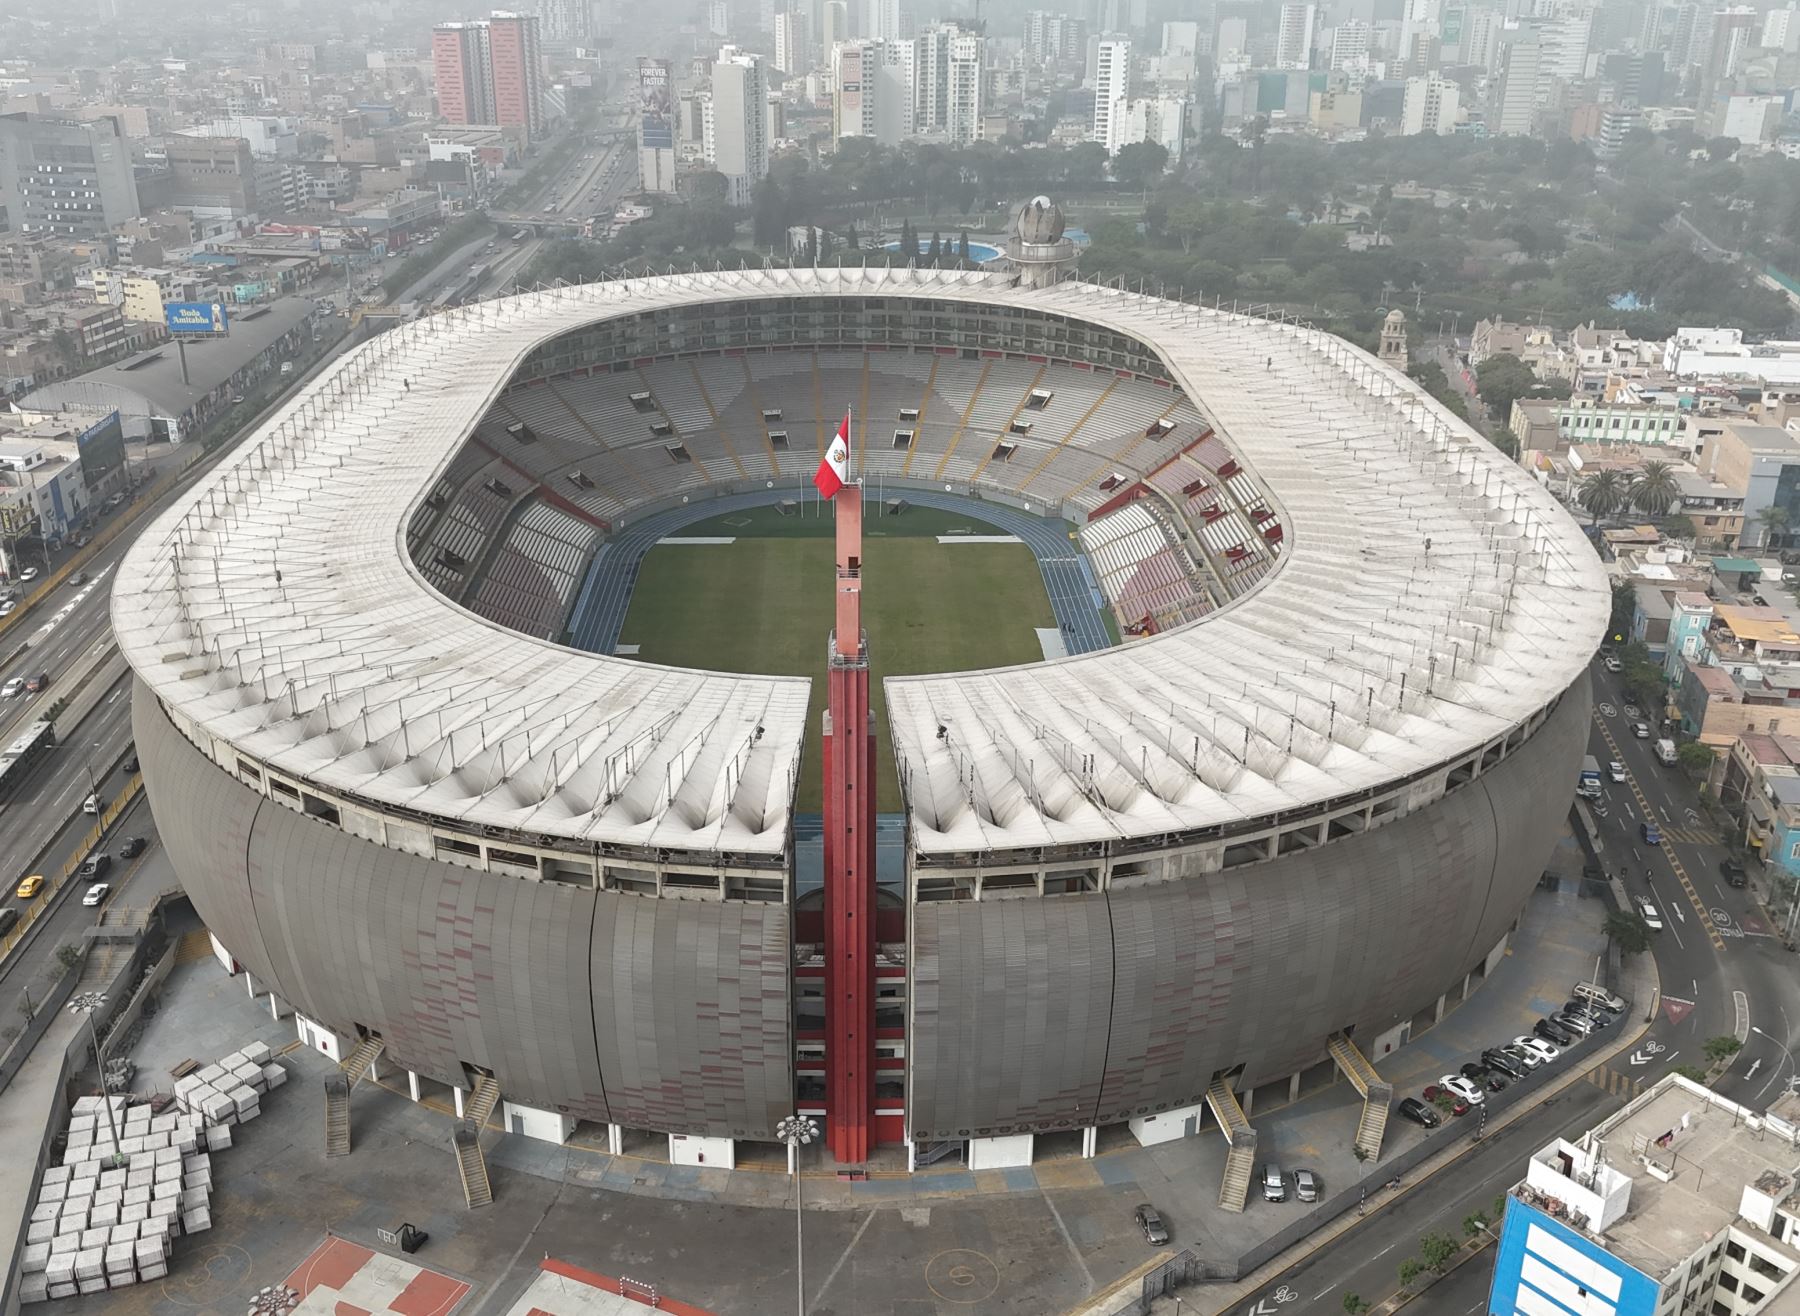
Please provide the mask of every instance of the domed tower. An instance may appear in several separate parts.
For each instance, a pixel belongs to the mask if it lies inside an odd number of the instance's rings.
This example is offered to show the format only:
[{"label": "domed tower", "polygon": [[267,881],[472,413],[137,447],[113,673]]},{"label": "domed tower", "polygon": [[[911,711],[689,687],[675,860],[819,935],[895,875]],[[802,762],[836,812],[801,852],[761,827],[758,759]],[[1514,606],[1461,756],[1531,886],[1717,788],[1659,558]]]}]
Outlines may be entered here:
[{"label": "domed tower", "polygon": [[1408,355],[1406,320],[1402,309],[1396,308],[1388,313],[1381,328],[1378,352],[1379,359],[1402,371],[1408,367]]},{"label": "domed tower", "polygon": [[1029,288],[1047,286],[1074,272],[1076,257],[1074,242],[1065,235],[1065,219],[1062,210],[1046,196],[1039,195],[1022,205],[1015,214],[1008,238],[1006,253],[1009,261],[1017,272],[1019,285]]}]

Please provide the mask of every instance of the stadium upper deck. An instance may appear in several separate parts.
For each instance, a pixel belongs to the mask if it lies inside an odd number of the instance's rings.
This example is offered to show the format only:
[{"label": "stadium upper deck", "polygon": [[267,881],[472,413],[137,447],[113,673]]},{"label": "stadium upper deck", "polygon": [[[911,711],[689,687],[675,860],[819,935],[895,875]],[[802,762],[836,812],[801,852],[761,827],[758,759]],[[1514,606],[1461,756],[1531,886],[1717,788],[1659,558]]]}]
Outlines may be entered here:
[{"label": "stadium upper deck", "polygon": [[1104,654],[1027,668],[888,681],[890,722],[908,796],[914,852],[927,857],[1164,838],[1310,810],[1410,781],[1410,808],[1442,794],[1454,762],[1520,734],[1583,672],[1607,613],[1601,568],[1574,525],[1530,480],[1402,377],[1332,336],[1075,282],[1029,292],[988,274],[894,270],[795,270],[672,276],[530,294],[425,320],[370,341],[306,391],[133,547],[113,612],[124,653],[187,737],[232,775],[268,768],[376,808],[562,842],[726,852],[766,863],[784,851],[806,705],[806,681],[680,671],[559,648],[488,623],[433,591],[405,549],[409,518],[534,348],[584,325],[662,308],[802,296],[912,296],[1081,319],[1147,343],[1264,490],[1288,531],[1280,562],[1255,588],[1199,623]]}]

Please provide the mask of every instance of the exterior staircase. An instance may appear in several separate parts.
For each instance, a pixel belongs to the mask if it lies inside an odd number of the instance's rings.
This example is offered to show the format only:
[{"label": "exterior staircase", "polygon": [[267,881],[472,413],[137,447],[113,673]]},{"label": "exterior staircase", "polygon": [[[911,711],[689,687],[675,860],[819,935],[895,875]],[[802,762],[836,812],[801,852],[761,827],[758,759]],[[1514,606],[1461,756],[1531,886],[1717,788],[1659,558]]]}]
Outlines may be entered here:
[{"label": "exterior staircase", "polygon": [[452,1131],[453,1150],[467,1206],[472,1209],[491,1204],[493,1198],[484,1157],[480,1148],[480,1127],[465,1119]]},{"label": "exterior staircase", "polygon": [[1256,1133],[1238,1102],[1228,1079],[1220,1076],[1212,1082],[1205,1094],[1206,1102],[1227,1139],[1229,1147],[1219,1198],[1220,1209],[1232,1212],[1244,1211],[1254,1170],[1256,1153]]},{"label": "exterior staircase", "polygon": [[1363,1055],[1350,1038],[1342,1034],[1334,1034],[1328,1040],[1328,1049],[1338,1067],[1364,1099],[1354,1142],[1355,1147],[1370,1161],[1378,1159],[1393,1096],[1392,1086],[1380,1078],[1372,1063]]},{"label": "exterior staircase", "polygon": [[324,1084],[326,1102],[325,1125],[325,1153],[328,1157],[346,1155],[351,1151],[350,1133],[349,1085],[342,1072],[326,1076]]},{"label": "exterior staircase", "polygon": [[464,1108],[464,1119],[478,1131],[485,1128],[499,1100],[500,1092],[497,1081],[491,1074],[479,1073]]},{"label": "exterior staircase", "polygon": [[350,1094],[355,1085],[367,1074],[384,1049],[385,1043],[379,1035],[369,1034],[361,1039],[348,1057],[340,1063],[339,1072],[324,1079],[326,1099],[325,1138],[326,1156],[343,1156],[351,1151]]}]

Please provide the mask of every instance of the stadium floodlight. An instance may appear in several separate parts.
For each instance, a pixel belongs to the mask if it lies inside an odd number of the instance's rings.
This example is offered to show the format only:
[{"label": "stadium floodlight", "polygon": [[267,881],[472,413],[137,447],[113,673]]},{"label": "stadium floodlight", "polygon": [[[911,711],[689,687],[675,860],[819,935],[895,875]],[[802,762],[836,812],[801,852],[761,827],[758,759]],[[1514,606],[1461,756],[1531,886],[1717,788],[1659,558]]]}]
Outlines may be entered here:
[{"label": "stadium floodlight", "polygon": [[106,1057],[94,1020],[95,1013],[104,1008],[107,998],[105,993],[93,991],[75,993],[68,1002],[69,1012],[85,1016],[88,1023],[100,1080],[101,1099],[106,1110],[112,1141],[111,1165],[116,1167],[126,1160],[121,1151],[117,1116],[111,1096],[106,1087]]},{"label": "stadium floodlight", "polygon": [[803,1254],[803,1222],[801,1196],[802,1184],[800,1150],[819,1136],[819,1125],[811,1118],[797,1114],[781,1118],[776,1129],[777,1137],[788,1146],[795,1182],[796,1230],[797,1316],[805,1316],[805,1296]]}]

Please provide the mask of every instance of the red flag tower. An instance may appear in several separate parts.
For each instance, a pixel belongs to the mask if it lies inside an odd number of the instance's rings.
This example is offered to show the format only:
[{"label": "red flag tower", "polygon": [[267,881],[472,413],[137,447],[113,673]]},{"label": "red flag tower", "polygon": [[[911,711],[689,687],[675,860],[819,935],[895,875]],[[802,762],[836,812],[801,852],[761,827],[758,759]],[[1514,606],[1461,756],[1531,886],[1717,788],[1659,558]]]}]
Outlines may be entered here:
[{"label": "red flag tower", "polygon": [[849,417],[847,413],[814,478],[821,494],[833,502],[836,525],[835,625],[828,650],[828,700],[822,739],[827,1143],[836,1162],[846,1165],[866,1164],[874,1137],[875,1051],[875,876],[875,740],[870,703],[870,667],[860,608],[863,506],[861,486],[849,482]]}]

